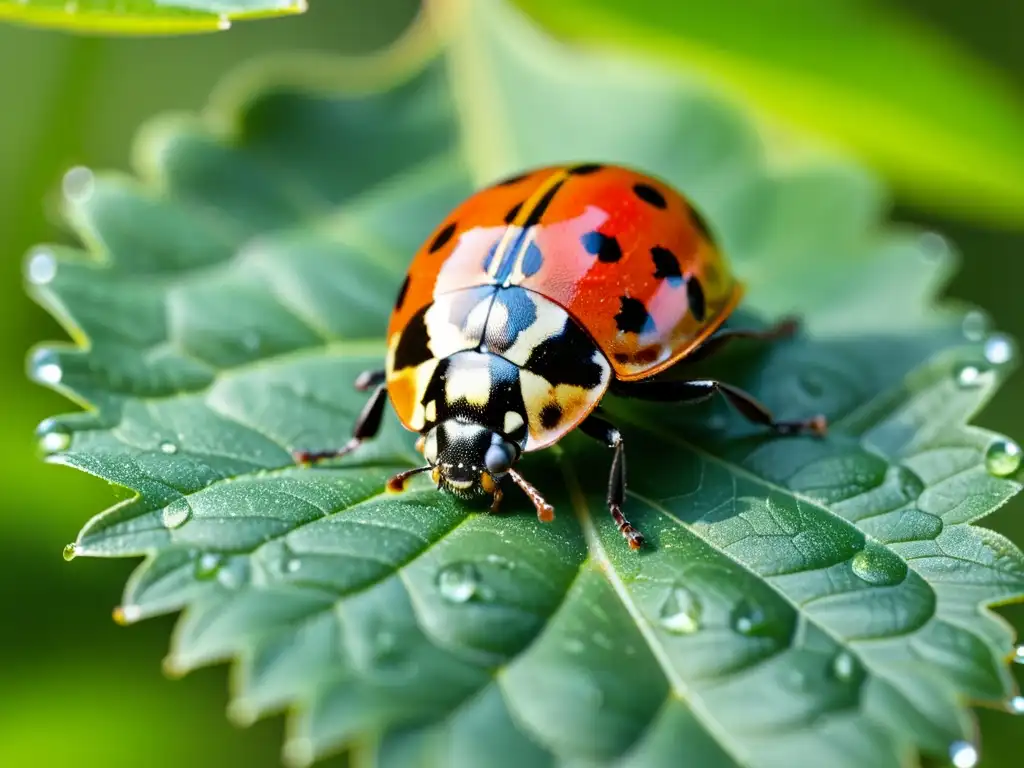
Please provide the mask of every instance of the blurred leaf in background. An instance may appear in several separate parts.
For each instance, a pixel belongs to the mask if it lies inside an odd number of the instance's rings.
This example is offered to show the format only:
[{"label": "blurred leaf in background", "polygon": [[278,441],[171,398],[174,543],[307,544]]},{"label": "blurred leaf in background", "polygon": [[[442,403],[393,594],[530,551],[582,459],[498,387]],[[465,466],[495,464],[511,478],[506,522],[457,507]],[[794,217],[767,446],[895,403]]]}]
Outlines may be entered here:
[{"label": "blurred leaf in background", "polygon": [[7,20],[36,26],[66,29],[81,33],[137,35],[209,32],[228,29],[234,20],[254,19],[300,13],[306,10],[307,0],[0,0],[0,21]]},{"label": "blurred leaf in background", "polygon": [[1003,74],[930,25],[909,14],[896,3],[873,0],[603,0],[516,0],[519,5],[556,33],[573,40],[610,45],[675,64],[682,72],[697,70],[756,107],[770,121],[801,129],[819,140],[847,147],[881,171],[908,200],[986,222],[1024,227],[1024,93]]}]

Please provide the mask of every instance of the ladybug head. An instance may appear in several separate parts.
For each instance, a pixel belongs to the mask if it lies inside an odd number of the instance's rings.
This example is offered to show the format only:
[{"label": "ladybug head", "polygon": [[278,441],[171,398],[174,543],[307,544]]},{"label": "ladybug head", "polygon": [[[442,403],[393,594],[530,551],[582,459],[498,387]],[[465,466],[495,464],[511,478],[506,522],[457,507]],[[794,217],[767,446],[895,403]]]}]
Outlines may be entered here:
[{"label": "ladybug head", "polygon": [[501,479],[510,471],[520,454],[519,446],[509,441],[501,434],[472,421],[455,418],[444,420],[425,434],[422,448],[424,456],[433,470],[433,476],[439,487],[463,498],[494,494]]}]

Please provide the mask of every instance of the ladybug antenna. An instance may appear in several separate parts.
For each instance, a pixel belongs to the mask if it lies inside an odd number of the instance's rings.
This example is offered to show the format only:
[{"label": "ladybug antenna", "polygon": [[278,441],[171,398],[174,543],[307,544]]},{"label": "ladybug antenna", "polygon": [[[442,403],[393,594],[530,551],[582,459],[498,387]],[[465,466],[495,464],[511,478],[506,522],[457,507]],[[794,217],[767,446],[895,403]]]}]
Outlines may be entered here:
[{"label": "ladybug antenna", "polygon": [[538,519],[543,522],[551,522],[554,518],[554,507],[545,500],[537,489],[528,482],[517,471],[509,469],[508,473],[516,484],[523,490],[533,503],[537,512]]},{"label": "ladybug antenna", "polygon": [[398,492],[404,490],[405,484],[409,477],[431,469],[433,467],[430,464],[401,472],[390,478],[387,482],[387,486],[388,490]]}]

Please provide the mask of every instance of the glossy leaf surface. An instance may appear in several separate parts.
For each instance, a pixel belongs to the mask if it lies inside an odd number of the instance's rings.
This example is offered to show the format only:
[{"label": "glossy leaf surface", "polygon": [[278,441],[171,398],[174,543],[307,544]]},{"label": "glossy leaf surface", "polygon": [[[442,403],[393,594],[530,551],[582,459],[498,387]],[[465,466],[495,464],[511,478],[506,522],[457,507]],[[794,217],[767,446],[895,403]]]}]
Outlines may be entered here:
[{"label": "glossy leaf surface", "polygon": [[[374,765],[628,765],[784,766],[798,753],[819,765],[898,766],[919,751],[944,756],[951,741],[974,737],[965,699],[999,703],[1014,691],[1005,660],[1013,639],[1007,626],[981,606],[1020,598],[1024,584],[1022,553],[1002,536],[972,524],[1019,491],[1015,446],[966,424],[1012,364],[1013,344],[956,312],[931,306],[950,262],[941,237],[882,228],[880,193],[868,176],[825,157],[784,168],[767,163],[751,127],[705,88],[616,60],[569,55],[496,0],[435,6],[448,37],[439,53],[428,26],[418,27],[390,56],[366,66],[313,59],[244,75],[221,92],[207,121],[154,122],[138,145],[140,182],[116,176],[82,176],[66,188],[68,215],[89,251],[40,247],[26,263],[30,290],[88,347],[44,346],[30,360],[31,375],[91,407],[41,425],[40,443],[57,460],[139,493],[91,520],[67,555],[147,556],[129,584],[117,617],[125,623],[184,608],[167,663],[172,672],[237,658],[232,716],[241,721],[295,707],[286,755],[294,764],[351,743]],[[330,447],[345,439],[364,400],[351,386],[356,373],[381,362],[383,328],[409,256],[452,206],[478,186],[528,165],[595,159],[623,162],[660,174],[702,205],[750,290],[740,324],[798,312],[806,330],[792,342],[733,350],[714,367],[788,418],[823,411],[834,424],[829,438],[771,438],[718,403],[690,408],[609,403],[626,436],[630,473],[627,511],[652,544],[640,555],[628,552],[603,508],[608,451],[578,435],[524,461],[522,471],[556,504],[557,520],[545,526],[511,490],[503,514],[493,515],[438,494],[424,477],[400,495],[383,490],[388,475],[417,461],[410,436],[389,415],[380,438],[341,463],[313,469],[292,466],[291,449]]]}]

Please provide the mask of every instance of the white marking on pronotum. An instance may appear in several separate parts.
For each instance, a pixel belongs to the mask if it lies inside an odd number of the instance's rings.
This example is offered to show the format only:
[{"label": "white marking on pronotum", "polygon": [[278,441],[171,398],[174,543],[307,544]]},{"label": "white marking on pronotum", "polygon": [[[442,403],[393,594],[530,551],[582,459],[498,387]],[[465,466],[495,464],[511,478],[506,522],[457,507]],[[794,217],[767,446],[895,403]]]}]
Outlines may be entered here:
[{"label": "white marking on pronotum", "polygon": [[509,411],[505,413],[503,429],[506,434],[510,434],[520,428],[525,423],[523,418],[517,411]]}]

